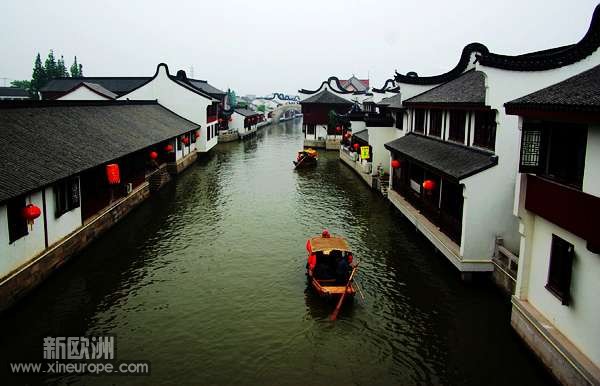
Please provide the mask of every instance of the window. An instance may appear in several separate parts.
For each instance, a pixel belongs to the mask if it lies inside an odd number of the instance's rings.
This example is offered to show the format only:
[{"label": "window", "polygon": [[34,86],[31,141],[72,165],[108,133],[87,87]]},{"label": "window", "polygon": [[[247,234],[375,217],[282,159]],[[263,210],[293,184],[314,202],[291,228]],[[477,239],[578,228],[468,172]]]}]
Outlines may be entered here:
[{"label": "window", "polygon": [[428,133],[430,136],[441,137],[442,129],[443,112],[440,110],[431,110],[430,113],[430,122],[429,133]]},{"label": "window", "polygon": [[65,213],[80,206],[80,200],[79,177],[73,177],[60,182],[54,186],[55,210],[55,217],[57,218],[61,216]]},{"label": "window", "polygon": [[25,197],[21,196],[7,201],[7,215],[9,235],[9,243],[12,243],[21,238],[29,234],[27,222],[22,213],[23,209],[26,205]]},{"label": "window", "polygon": [[403,126],[404,112],[402,111],[397,111],[395,114],[395,127],[400,130],[403,130]]},{"label": "window", "polygon": [[309,134],[315,134],[315,130],[316,128],[314,124],[307,124],[306,127],[306,133]]},{"label": "window", "polygon": [[533,173],[579,189],[582,187],[585,164],[585,156],[587,144],[587,129],[586,125],[551,122],[540,122],[524,121],[521,144],[520,165],[519,171],[523,173]]},{"label": "window", "polygon": [[424,133],[425,131],[425,110],[414,110],[415,117],[415,121],[414,132],[420,133]]},{"label": "window", "polygon": [[563,305],[568,305],[570,301],[570,289],[572,269],[572,265],[574,253],[574,246],[566,241],[555,235],[552,235],[552,242],[550,260],[547,283],[545,287],[560,300]]},{"label": "window", "polygon": [[208,126],[207,125],[206,132],[207,141],[211,141],[210,140],[212,137],[211,128],[212,127]]},{"label": "window", "polygon": [[448,139],[454,141],[464,143],[465,139],[466,114],[465,111],[451,111],[450,114],[450,119]]},{"label": "window", "polygon": [[490,111],[486,111],[476,112],[475,117],[474,136],[473,145],[487,149],[494,150],[495,146],[496,128],[496,113],[495,109]]}]

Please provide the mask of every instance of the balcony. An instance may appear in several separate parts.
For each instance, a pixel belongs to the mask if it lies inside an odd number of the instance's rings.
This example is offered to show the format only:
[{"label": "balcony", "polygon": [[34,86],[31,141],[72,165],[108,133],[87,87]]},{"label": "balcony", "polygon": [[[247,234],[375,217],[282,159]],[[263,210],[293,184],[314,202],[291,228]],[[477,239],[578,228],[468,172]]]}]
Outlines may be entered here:
[{"label": "balcony", "polygon": [[207,124],[209,124],[213,122],[217,121],[217,116],[216,114],[214,115],[208,115],[207,118]]},{"label": "balcony", "polygon": [[587,248],[594,253],[600,253],[600,240],[598,236],[598,229],[600,229],[600,198],[570,187],[533,175],[527,175],[527,184],[525,208],[534,213],[587,241]]}]

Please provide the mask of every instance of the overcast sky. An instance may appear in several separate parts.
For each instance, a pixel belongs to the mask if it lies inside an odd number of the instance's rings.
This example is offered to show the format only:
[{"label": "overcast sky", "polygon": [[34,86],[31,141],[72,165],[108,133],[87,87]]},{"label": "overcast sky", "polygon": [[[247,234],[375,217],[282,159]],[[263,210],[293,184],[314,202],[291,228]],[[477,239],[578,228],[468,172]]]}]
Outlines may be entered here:
[{"label": "overcast sky", "polygon": [[152,76],[158,62],[166,62],[172,72],[193,67],[195,78],[204,79],[223,90],[230,86],[240,94],[296,93],[299,88],[314,89],[331,74],[345,79],[353,74],[362,78],[370,77],[373,85],[378,87],[397,70],[402,73],[415,71],[424,76],[445,72],[456,65],[463,47],[470,42],[482,42],[494,53],[517,54],[578,42],[587,30],[597,0],[453,0],[449,1],[407,0],[372,1],[352,0],[293,0],[135,1],[50,1],[4,0],[0,5],[2,32],[0,39],[0,78],[30,79],[35,54],[40,51],[43,60],[50,49],[64,56],[68,67],[76,54],[86,76]]}]

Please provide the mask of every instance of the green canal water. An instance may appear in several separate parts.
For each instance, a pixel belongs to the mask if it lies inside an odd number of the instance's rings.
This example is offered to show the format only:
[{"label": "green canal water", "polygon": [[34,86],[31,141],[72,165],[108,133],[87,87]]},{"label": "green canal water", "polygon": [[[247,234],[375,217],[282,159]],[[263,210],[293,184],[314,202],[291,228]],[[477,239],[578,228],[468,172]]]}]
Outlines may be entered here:
[{"label": "green canal water", "polygon": [[[322,152],[317,168],[294,172],[291,162],[302,143],[301,123],[291,121],[263,129],[256,138],[245,142],[220,145],[88,248],[0,319],[0,335],[1,384],[60,384],[213,385],[230,384],[269,385],[403,385],[448,384],[465,385],[550,384],[546,372],[514,334],[509,325],[510,302],[485,280],[463,283],[449,263],[380,197],[366,188],[357,175],[339,161],[335,152]],[[91,336],[108,334],[116,336],[116,355],[119,360],[142,360],[151,362],[151,376],[13,376],[8,373],[9,362],[41,361],[44,336]],[[327,320],[334,305],[323,301],[307,290],[305,274],[305,241],[325,228],[347,237],[361,262],[359,278],[367,300],[357,297],[343,309],[337,323]]]}]

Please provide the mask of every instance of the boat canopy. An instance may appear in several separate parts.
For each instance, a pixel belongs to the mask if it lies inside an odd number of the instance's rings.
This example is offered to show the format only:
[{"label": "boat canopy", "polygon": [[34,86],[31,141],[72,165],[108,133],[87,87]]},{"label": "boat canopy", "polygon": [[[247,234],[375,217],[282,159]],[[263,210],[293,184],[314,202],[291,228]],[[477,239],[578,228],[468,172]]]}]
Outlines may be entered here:
[{"label": "boat canopy", "polygon": [[350,248],[347,242],[344,238],[337,236],[333,236],[327,237],[317,236],[309,239],[307,245],[307,250],[309,246],[310,248],[309,252],[323,252],[327,254],[333,250],[346,251],[350,251]]}]

